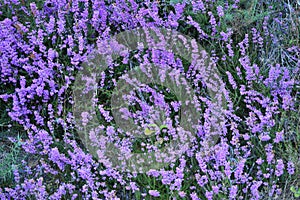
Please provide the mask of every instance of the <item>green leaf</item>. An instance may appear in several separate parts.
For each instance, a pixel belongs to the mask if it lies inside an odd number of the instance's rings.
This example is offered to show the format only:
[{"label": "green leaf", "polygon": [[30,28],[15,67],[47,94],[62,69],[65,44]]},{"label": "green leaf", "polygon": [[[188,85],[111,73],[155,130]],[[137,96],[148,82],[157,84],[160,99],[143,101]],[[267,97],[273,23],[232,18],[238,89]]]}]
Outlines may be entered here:
[{"label": "green leaf", "polygon": [[165,125],[161,125],[160,127],[160,131],[161,130],[165,128],[167,128],[167,126]]},{"label": "green leaf", "polygon": [[157,125],[155,124],[150,124],[147,126],[152,127],[157,127]]},{"label": "green leaf", "polygon": [[144,134],[148,136],[155,132],[156,131],[151,130],[147,128],[146,128],[144,132]]},{"label": "green leaf", "polygon": [[293,193],[296,193],[295,187],[293,186],[291,186],[290,189]]}]

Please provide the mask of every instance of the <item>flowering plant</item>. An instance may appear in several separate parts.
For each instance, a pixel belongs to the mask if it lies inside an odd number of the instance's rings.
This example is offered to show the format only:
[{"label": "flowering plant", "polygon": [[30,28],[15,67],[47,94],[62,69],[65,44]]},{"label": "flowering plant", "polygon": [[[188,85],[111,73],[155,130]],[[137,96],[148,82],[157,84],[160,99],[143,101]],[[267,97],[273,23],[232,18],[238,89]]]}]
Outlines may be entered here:
[{"label": "flowering plant", "polygon": [[[293,14],[292,8],[274,0],[265,1],[213,0],[164,1],[112,0],[55,0],[39,1],[5,0],[0,2],[0,108],[3,115],[0,119],[0,127],[9,134],[18,131],[22,133],[22,138],[17,140],[13,135],[3,137],[4,143],[17,143],[21,148],[17,167],[12,168],[12,182],[1,182],[0,199],[153,199],[251,199],[284,198],[286,185],[293,180],[298,187],[299,167],[299,72],[300,68],[299,21]],[[105,62],[106,69],[101,68]]]}]

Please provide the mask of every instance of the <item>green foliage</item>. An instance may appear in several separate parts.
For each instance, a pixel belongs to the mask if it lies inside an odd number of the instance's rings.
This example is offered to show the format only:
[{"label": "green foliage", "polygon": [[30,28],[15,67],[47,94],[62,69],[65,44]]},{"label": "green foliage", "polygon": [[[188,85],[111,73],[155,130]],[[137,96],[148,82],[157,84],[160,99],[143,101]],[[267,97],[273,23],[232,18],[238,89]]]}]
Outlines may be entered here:
[{"label": "green foliage", "polygon": [[294,197],[298,198],[299,196],[300,198],[300,188],[298,189],[296,189],[293,185],[292,187],[291,185],[290,190],[294,195]]}]

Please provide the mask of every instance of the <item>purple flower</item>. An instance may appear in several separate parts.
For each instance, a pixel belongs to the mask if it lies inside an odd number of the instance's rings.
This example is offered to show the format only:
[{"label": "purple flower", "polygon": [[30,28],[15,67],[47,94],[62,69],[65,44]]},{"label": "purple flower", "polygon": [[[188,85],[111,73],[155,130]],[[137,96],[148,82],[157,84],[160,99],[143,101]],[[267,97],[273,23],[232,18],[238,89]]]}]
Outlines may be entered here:
[{"label": "purple flower", "polygon": [[194,200],[200,200],[200,199],[195,192],[194,192],[190,194],[191,199]]},{"label": "purple flower", "polygon": [[49,15],[51,15],[55,12],[57,11],[57,7],[54,3],[50,1],[46,1],[44,4],[44,8],[43,8],[45,13]]},{"label": "purple flower", "polygon": [[184,198],[186,196],[186,192],[182,191],[178,192],[178,193],[181,198]]},{"label": "purple flower", "polygon": [[283,173],[284,168],[284,164],[282,159],[278,160],[277,161],[276,170],[275,173],[277,177],[278,175],[278,177],[282,175]]},{"label": "purple flower", "polygon": [[261,141],[268,141],[272,138],[268,135],[262,135],[261,137]]},{"label": "purple flower", "polygon": [[218,14],[219,17],[223,17],[224,15],[223,7],[221,6],[217,6],[217,10]]},{"label": "purple flower", "polygon": [[212,189],[215,194],[218,194],[219,192],[219,187],[217,186],[212,186]]},{"label": "purple flower", "polygon": [[284,131],[283,130],[279,132],[276,132],[276,136],[274,140],[275,143],[279,143],[279,142],[283,141],[284,138],[283,134],[284,136]]},{"label": "purple flower", "polygon": [[205,194],[205,198],[206,196],[207,200],[212,200],[213,198],[213,192],[209,191],[206,191]]},{"label": "purple flower", "polygon": [[230,190],[230,194],[229,195],[230,199],[235,199],[235,198],[237,194],[238,188],[235,184],[234,186],[231,186]]},{"label": "purple flower", "polygon": [[149,190],[149,193],[151,196],[158,197],[160,196],[160,193],[156,190]]},{"label": "purple flower", "polygon": [[293,162],[289,161],[287,164],[287,170],[290,175],[293,175],[295,172],[295,167]]}]

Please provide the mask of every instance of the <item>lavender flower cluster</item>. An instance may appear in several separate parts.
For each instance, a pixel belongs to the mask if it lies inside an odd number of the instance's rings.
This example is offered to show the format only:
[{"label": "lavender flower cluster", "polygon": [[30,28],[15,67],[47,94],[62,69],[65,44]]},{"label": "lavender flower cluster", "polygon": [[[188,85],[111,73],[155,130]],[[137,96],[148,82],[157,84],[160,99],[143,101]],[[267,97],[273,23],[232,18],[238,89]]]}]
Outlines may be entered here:
[{"label": "lavender flower cluster", "polygon": [[[122,190],[132,194],[132,199],[156,198],[193,199],[258,199],[267,198],[265,192],[271,198],[278,196],[282,191],[281,181],[295,173],[295,164],[290,158],[277,155],[275,150],[284,144],[287,136],[283,118],[297,108],[295,89],[299,82],[292,76],[300,71],[300,62],[296,61],[296,66],[292,69],[275,62],[266,69],[257,60],[250,56],[255,51],[260,56],[264,55],[266,46],[274,37],[269,31],[266,22],[261,29],[253,28],[240,39],[236,37],[235,29],[223,25],[226,13],[239,9],[239,1],[225,1],[221,4],[213,0],[200,0],[172,3],[164,1],[112,0],[52,0],[32,2],[19,0],[5,0],[0,2],[0,86],[1,90],[0,99],[8,105],[7,111],[12,123],[21,125],[27,136],[22,142],[22,148],[30,155],[39,157],[38,164],[31,166],[26,159],[21,162],[22,168],[14,171],[14,184],[0,188],[0,199],[124,199],[119,195]],[[147,74],[146,64],[153,63],[163,70],[167,65],[174,69],[174,81],[180,82],[179,74],[183,75],[191,87],[196,96],[193,100],[197,106],[200,120],[190,145],[181,147],[186,151],[180,158],[159,169],[150,169],[144,174],[114,168],[103,153],[105,149],[96,151],[97,157],[88,150],[84,141],[78,136],[76,128],[78,124],[72,111],[75,100],[72,95],[72,86],[78,72],[83,69],[82,65],[96,47],[101,51],[110,51],[100,46],[104,41],[123,31],[132,30],[140,27],[159,27],[171,30],[184,31],[205,47],[210,57],[211,66],[219,69],[221,75],[217,81],[226,83],[221,89],[225,103],[223,124],[217,122],[214,102],[208,91],[209,86],[202,74],[195,59],[190,63],[171,52],[139,46],[136,51],[126,52],[117,60],[111,60],[98,85],[99,92],[95,103],[96,111],[100,125],[89,131],[89,139],[98,146],[105,148],[108,141],[112,142],[129,157],[132,152],[154,152],[166,145],[173,139],[186,137],[187,133],[175,127],[179,125],[181,106],[188,102],[181,102],[166,88],[155,85],[141,85],[136,92],[132,91],[123,97],[130,107],[120,109],[122,119],[130,118],[144,129],[139,132],[148,137],[137,140],[116,125],[110,104],[113,89],[117,87],[117,82],[123,80],[131,85],[135,80],[121,77],[137,65]],[[91,119],[90,113],[82,112],[80,126],[85,127]],[[212,146],[206,139],[212,131],[219,137]],[[296,60],[300,54],[299,47],[291,46],[289,50]],[[86,88],[93,87],[93,80],[86,78]],[[213,44],[219,45],[218,49],[206,47]],[[205,23],[197,20],[197,15],[202,16]],[[189,119],[184,123],[189,123],[195,119]],[[159,126],[146,126],[159,123]],[[105,132],[105,136],[98,133]]]}]

